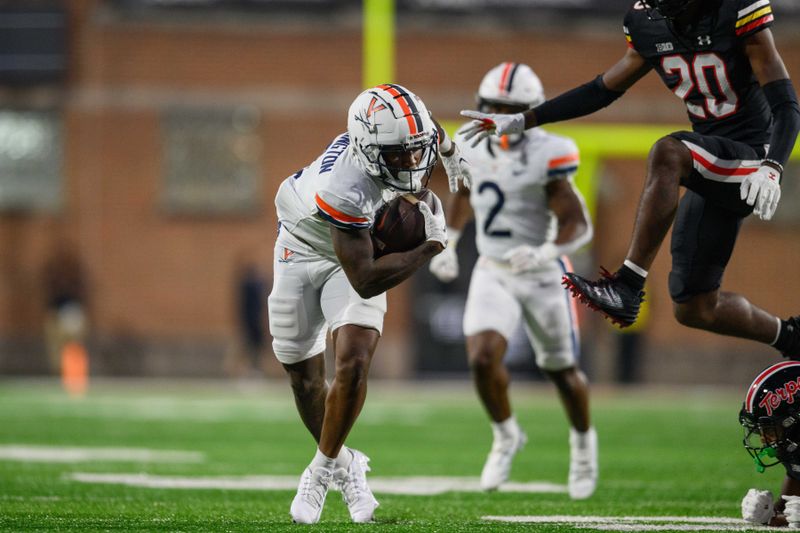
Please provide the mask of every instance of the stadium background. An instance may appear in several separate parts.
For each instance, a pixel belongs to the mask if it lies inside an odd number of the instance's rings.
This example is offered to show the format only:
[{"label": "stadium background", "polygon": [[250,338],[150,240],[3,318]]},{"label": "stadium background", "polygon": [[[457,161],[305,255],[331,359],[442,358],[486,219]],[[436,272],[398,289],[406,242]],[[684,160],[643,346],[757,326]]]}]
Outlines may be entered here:
[{"label": "stadium background", "polygon": [[[39,271],[55,240],[73,239],[90,274],[91,374],[106,376],[222,376],[222,356],[235,331],[231,281],[237,254],[250,249],[269,271],[276,224],[273,197],[281,180],[316,157],[330,139],[345,128],[345,109],[365,83],[361,1],[87,0],[59,1],[0,2],[0,25],[8,30],[0,41],[0,273],[0,375],[35,375],[47,372],[42,333],[44,306]],[[590,79],[621,57],[625,45],[620,23],[627,1],[397,0],[393,54],[382,48],[394,79],[419,94],[439,119],[455,123],[460,109],[473,106],[477,83],[488,68],[506,59],[528,63],[538,72],[550,96]],[[601,264],[613,269],[625,254],[643,174],[643,156],[658,132],[688,126],[682,104],[651,74],[608,110],[564,126],[567,133],[583,133],[584,164],[590,161],[596,229],[592,248],[576,258],[579,271],[590,274]],[[686,329],[674,322],[666,286],[670,255],[666,243],[651,273],[649,318],[642,330],[641,379],[647,383],[723,383],[741,386],[778,355],[766,347]],[[391,292],[385,332],[372,369],[375,377],[466,376],[457,324],[467,278],[454,287],[442,287],[424,271]],[[800,173],[795,163],[787,172],[781,205],[774,222],[746,221],[724,286],[783,316],[797,313],[800,211]],[[594,382],[613,382],[619,335],[597,317],[582,314],[585,365]],[[773,0],[777,44],[792,75],[800,76],[800,10],[796,2]],[[441,178],[433,186],[443,196],[447,189]],[[392,3],[372,1],[380,12]]]}]

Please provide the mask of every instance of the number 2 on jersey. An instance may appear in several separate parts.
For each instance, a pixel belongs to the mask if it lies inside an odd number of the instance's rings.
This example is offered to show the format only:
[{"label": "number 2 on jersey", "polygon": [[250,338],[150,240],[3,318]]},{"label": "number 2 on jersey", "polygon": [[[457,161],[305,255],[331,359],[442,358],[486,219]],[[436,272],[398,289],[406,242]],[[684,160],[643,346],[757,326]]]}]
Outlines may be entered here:
[{"label": "number 2 on jersey", "polygon": [[496,199],[495,203],[491,208],[483,226],[483,231],[487,236],[505,238],[511,237],[511,229],[489,229],[495,218],[501,210],[505,202],[505,196],[496,182],[486,181],[480,184],[478,191],[481,195],[487,190],[491,190],[495,193]]},{"label": "number 2 on jersey", "polygon": [[[673,92],[684,101],[687,108],[691,114],[703,119],[707,118],[706,108],[714,118],[722,118],[732,114],[738,109],[738,98],[730,83],[725,66],[721,58],[716,53],[700,53],[693,58],[691,67],[685,58],[679,55],[666,56],[662,58],[662,69],[668,73],[677,72],[680,79],[677,85],[673,88]],[[688,97],[695,86],[705,98],[705,108],[689,101]],[[715,94],[714,88],[718,90],[722,94]],[[709,78],[709,74],[715,81],[715,85]]]}]

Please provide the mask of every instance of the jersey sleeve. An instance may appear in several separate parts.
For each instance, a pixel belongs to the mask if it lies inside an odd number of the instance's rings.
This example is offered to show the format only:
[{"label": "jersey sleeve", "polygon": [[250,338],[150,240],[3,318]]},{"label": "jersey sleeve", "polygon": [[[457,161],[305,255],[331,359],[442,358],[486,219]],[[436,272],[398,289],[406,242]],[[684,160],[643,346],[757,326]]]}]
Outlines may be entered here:
[{"label": "jersey sleeve", "polygon": [[315,202],[318,216],[337,227],[343,229],[365,229],[371,227],[373,215],[364,213],[353,203],[334,194],[329,191],[323,190],[319,190],[315,196]]},{"label": "jersey sleeve", "polygon": [[628,48],[635,49],[635,46],[631,30],[635,23],[634,19],[634,15],[632,9],[627,12],[627,13],[624,19],[623,24],[623,31],[626,44]]},{"label": "jersey sleeve", "polygon": [[579,164],[579,152],[575,143],[570,139],[561,138],[553,142],[553,147],[548,153],[546,174],[548,182],[560,179],[568,179],[574,176],[577,171]]},{"label": "jersey sleeve", "polygon": [[769,0],[739,0],[735,26],[735,34],[738,39],[743,39],[772,26],[774,18],[772,8]]}]

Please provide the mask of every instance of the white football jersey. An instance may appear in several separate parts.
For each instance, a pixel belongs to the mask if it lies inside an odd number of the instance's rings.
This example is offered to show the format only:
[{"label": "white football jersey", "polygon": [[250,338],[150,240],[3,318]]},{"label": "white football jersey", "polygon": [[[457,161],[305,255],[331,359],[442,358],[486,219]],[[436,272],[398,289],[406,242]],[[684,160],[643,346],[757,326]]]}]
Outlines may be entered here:
[{"label": "white football jersey", "polygon": [[578,168],[579,156],[576,144],[569,138],[548,133],[538,128],[529,131],[505,149],[497,139],[489,138],[472,148],[469,141],[458,138],[462,153],[472,166],[472,187],[470,193],[470,201],[475,215],[477,248],[480,255],[501,261],[506,251],[523,244],[537,246],[555,239],[557,231],[557,219],[547,206],[546,185],[553,180],[564,179],[571,180]]},{"label": "white football jersey", "polygon": [[347,133],[338,136],[313,163],[284,180],[279,189],[275,201],[280,227],[277,244],[296,251],[314,252],[335,259],[329,225],[345,228],[371,228],[375,213],[382,204],[386,189],[379,180],[371,177],[360,167],[353,152]]}]

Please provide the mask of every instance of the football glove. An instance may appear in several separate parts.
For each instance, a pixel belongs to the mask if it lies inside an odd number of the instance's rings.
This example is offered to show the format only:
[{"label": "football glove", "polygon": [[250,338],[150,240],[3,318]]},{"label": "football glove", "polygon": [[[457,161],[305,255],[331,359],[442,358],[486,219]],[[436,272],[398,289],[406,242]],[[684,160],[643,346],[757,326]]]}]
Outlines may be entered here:
[{"label": "football glove", "polygon": [[462,110],[460,114],[474,120],[461,128],[460,132],[466,140],[474,139],[470,146],[475,147],[482,140],[493,134],[500,136],[508,134],[519,134],[523,132],[525,128],[525,118],[522,113],[512,114],[490,114],[469,110]]},{"label": "football glove", "polygon": [[755,524],[767,524],[774,515],[773,496],[770,491],[761,491],[754,488],[750,488],[741,502],[742,518],[746,521]]},{"label": "football glove", "polygon": [[449,156],[441,155],[441,160],[448,178],[448,183],[450,192],[454,193],[458,191],[459,187],[458,182],[460,179],[466,188],[471,188],[471,177],[470,164],[461,154],[457,145],[453,143],[454,152]]},{"label": "football glove", "polygon": [[426,241],[435,241],[440,243],[443,247],[447,247],[447,237],[446,222],[443,208],[441,202],[437,196],[433,193],[434,207],[432,211],[426,202],[420,201],[417,205],[424,218],[425,224],[425,229]]},{"label": "football glove", "polygon": [[780,172],[771,166],[762,164],[757,171],[746,176],[742,182],[740,188],[740,196],[747,204],[755,207],[753,212],[763,220],[770,220],[776,209],[781,196],[780,181]]},{"label": "football glove", "polygon": [[559,256],[557,246],[552,243],[545,243],[539,246],[532,246],[525,244],[515,247],[504,254],[503,259],[508,261],[510,265],[512,273],[517,274],[538,268]]},{"label": "football glove", "polygon": [[800,496],[793,496],[783,495],[782,498],[785,502],[784,515],[791,528],[800,528]]},{"label": "football glove", "polygon": [[449,238],[447,246],[443,252],[433,257],[430,262],[429,267],[430,272],[442,282],[447,283],[454,281],[458,277],[459,271],[459,266],[456,249],[458,240],[460,236],[460,231],[453,228],[447,228],[447,233]]}]

